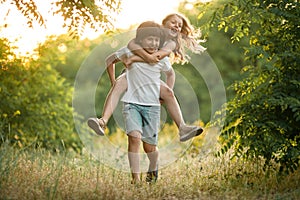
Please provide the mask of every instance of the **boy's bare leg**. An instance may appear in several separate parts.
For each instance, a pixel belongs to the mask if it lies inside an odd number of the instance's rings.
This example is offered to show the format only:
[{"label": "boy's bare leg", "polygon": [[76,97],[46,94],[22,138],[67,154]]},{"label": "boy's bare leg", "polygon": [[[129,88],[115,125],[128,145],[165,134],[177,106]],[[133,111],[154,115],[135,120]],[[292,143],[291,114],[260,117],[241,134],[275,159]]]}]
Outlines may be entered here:
[{"label": "boy's bare leg", "polygon": [[137,131],[133,131],[128,134],[128,155],[129,163],[132,175],[132,183],[136,183],[140,181],[140,169],[139,162],[140,160],[139,155],[139,151],[141,139],[141,136],[139,132]]},{"label": "boy's bare leg", "polygon": [[147,154],[147,156],[150,162],[149,167],[149,171],[153,171],[157,170],[158,160],[159,153],[157,147],[154,145],[149,144],[144,142],[143,145],[144,150]]},{"label": "boy's bare leg", "polygon": [[159,153],[157,147],[154,145],[149,144],[144,142],[143,145],[144,150],[147,154],[147,156],[150,162],[146,178],[146,182],[151,183],[156,182],[158,178],[158,161]]},{"label": "boy's bare leg", "polygon": [[[112,115],[117,106],[121,95],[126,91],[127,87],[127,83],[126,74],[124,73],[118,77],[115,83],[110,90],[106,98],[104,105],[102,116],[101,118],[104,120],[105,124],[106,124]],[[99,123],[102,123],[100,120]]]}]

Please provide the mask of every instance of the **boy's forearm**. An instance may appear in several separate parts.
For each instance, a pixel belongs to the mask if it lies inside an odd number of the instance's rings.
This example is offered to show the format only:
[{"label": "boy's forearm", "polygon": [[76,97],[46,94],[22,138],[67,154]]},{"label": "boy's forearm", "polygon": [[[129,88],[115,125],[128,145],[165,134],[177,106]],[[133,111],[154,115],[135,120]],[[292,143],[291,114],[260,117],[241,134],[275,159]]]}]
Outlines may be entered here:
[{"label": "boy's forearm", "polygon": [[116,56],[115,54],[112,54],[106,58],[106,70],[109,76],[109,80],[110,79],[112,86],[115,82],[115,62],[116,64],[119,60]]},{"label": "boy's forearm", "polygon": [[107,66],[106,70],[108,74],[108,75],[112,86],[115,82],[115,64],[111,64]]},{"label": "boy's forearm", "polygon": [[174,88],[175,82],[175,73],[173,69],[173,68],[168,72],[166,74],[166,84],[172,89]]},{"label": "boy's forearm", "polygon": [[167,79],[166,83],[172,90],[174,88],[175,82],[175,75],[173,75],[173,76]]}]

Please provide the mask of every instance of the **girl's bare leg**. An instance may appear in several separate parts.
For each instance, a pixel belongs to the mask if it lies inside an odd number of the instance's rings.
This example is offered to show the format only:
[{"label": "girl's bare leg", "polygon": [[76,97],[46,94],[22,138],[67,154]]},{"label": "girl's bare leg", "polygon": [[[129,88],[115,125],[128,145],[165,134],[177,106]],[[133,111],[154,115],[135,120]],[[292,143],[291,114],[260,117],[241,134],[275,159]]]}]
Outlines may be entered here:
[{"label": "girl's bare leg", "polygon": [[[117,106],[121,95],[126,91],[127,87],[127,82],[126,75],[127,74],[123,73],[117,79],[114,85],[113,86],[110,90],[107,96],[105,101],[101,119],[102,118],[104,120],[105,124],[106,124],[112,115]],[[102,123],[101,120],[100,123]]]},{"label": "girl's bare leg", "polygon": [[178,128],[180,128],[180,126],[183,122],[184,125],[184,122],[181,110],[177,100],[172,89],[169,88],[165,82],[161,81],[160,92],[160,96],[163,101],[166,105],[168,112],[170,116],[174,121]]},{"label": "girl's bare leg", "polygon": [[89,118],[87,122],[88,126],[95,131],[98,135],[103,136],[105,133],[106,124],[113,113],[118,104],[121,94],[124,93],[127,88],[127,82],[125,73],[118,77],[114,85],[113,86],[110,90],[106,98],[104,105],[102,117],[100,119],[96,118]]},{"label": "girl's bare leg", "polygon": [[161,80],[160,92],[160,96],[163,100],[163,101],[166,105],[169,114],[176,124],[179,130],[180,141],[185,141],[190,139],[196,136],[201,134],[204,130],[202,128],[198,126],[194,126],[186,125],[184,121],[180,107],[172,89],[171,89],[162,81]]}]

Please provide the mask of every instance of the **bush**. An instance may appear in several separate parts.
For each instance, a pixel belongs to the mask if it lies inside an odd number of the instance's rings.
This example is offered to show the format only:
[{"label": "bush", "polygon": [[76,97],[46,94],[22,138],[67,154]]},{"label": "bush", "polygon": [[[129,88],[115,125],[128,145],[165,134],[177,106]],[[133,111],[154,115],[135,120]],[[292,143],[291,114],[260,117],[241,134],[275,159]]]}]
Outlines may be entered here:
[{"label": "bush", "polygon": [[1,143],[7,140],[13,145],[21,147],[31,145],[35,147],[39,146],[57,151],[62,148],[69,148],[78,149],[80,146],[79,140],[73,129],[73,116],[71,104],[72,100],[72,87],[66,84],[65,80],[52,68],[51,63],[47,64],[35,61],[29,58],[21,60],[16,58],[5,40],[0,40],[2,44],[0,51],[0,60],[1,64],[0,75],[1,79],[0,86],[0,97],[1,101],[0,108],[0,129]]}]

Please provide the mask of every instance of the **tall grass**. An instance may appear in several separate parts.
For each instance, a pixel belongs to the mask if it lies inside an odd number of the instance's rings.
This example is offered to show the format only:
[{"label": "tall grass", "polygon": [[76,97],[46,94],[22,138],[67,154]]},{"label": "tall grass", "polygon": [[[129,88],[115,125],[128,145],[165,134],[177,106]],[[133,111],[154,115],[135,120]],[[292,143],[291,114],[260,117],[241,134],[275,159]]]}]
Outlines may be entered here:
[{"label": "tall grass", "polygon": [[[131,178],[129,173],[115,170],[108,167],[100,163],[88,154],[79,155],[71,152],[65,152],[54,155],[43,149],[31,150],[17,150],[7,145],[3,144],[0,148],[0,199],[119,199],[300,199],[300,170],[287,176],[278,176],[274,169],[269,169],[263,172],[263,166],[260,160],[251,161],[237,160],[230,160],[228,155],[218,159],[207,151],[200,150],[198,154],[192,153],[188,153],[169,166],[164,168],[159,171],[159,178],[157,183],[149,185],[144,182],[139,185],[132,185],[130,182]],[[142,174],[142,179],[145,180],[145,174]],[[203,148],[207,148],[204,143]]]}]

